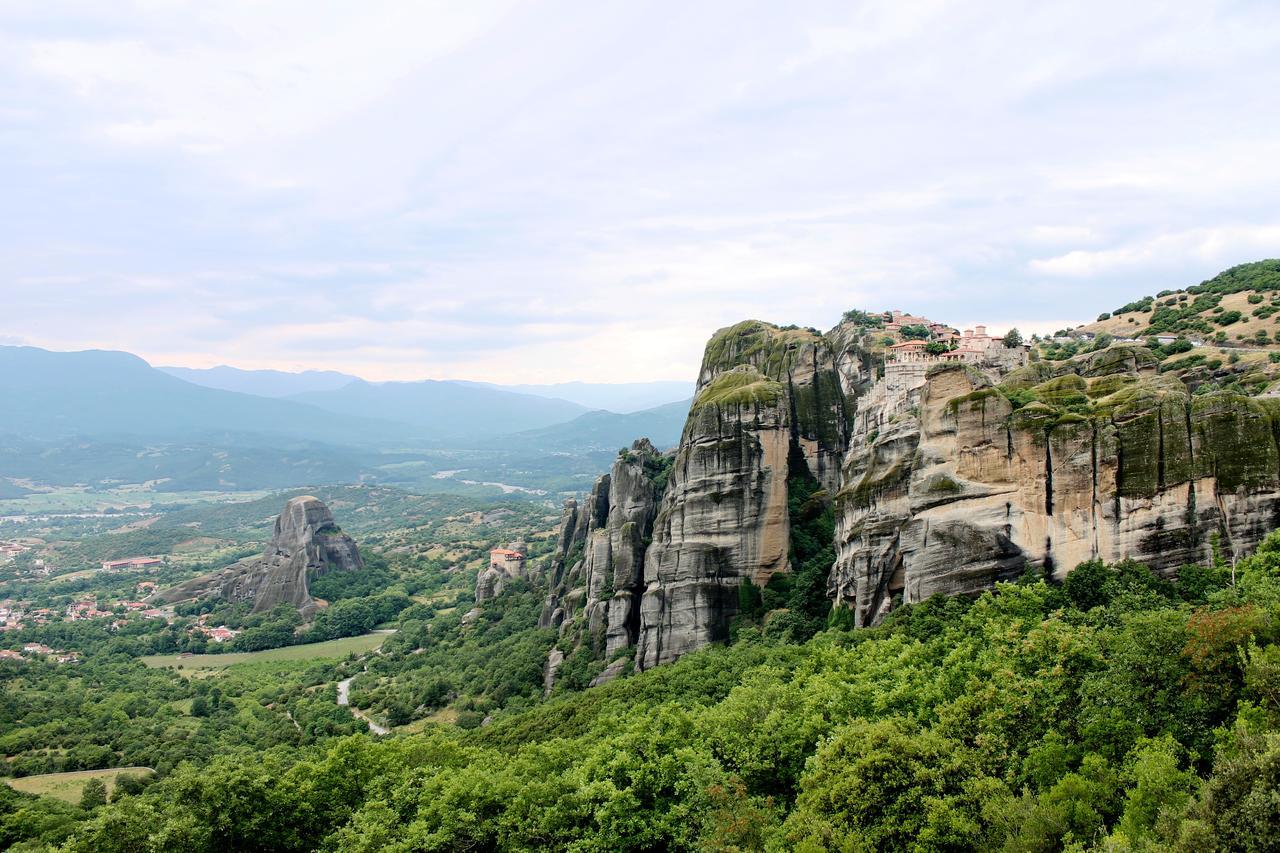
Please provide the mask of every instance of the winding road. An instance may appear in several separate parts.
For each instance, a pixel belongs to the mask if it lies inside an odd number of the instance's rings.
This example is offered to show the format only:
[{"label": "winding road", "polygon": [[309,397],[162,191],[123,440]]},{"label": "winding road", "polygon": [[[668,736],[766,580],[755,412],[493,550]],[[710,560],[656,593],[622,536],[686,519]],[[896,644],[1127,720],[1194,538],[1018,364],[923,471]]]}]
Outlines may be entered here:
[{"label": "winding road", "polygon": [[366,723],[372,733],[379,735],[385,735],[390,733],[390,729],[379,724],[364,712],[350,704],[350,686],[355,677],[349,677],[337,683],[337,705],[348,708],[353,715]]}]

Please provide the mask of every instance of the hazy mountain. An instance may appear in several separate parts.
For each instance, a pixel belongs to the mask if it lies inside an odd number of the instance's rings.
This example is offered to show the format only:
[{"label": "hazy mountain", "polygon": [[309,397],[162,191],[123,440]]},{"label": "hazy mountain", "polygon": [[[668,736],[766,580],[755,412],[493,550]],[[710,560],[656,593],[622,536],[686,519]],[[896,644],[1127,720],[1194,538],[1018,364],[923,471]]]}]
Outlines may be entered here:
[{"label": "hazy mountain", "polygon": [[679,441],[691,403],[690,398],[643,411],[623,414],[605,411],[588,412],[568,422],[502,436],[498,440],[514,450],[533,450],[566,452],[613,451],[630,444],[638,437],[648,437],[656,447],[663,449],[675,446]]},{"label": "hazy mountain", "polygon": [[359,379],[355,376],[334,371],[322,371],[310,370],[296,373],[273,370],[247,370],[226,366],[203,369],[161,366],[157,369],[191,383],[206,387],[267,397],[282,397],[314,391],[334,390]]},{"label": "hazy mountain", "polygon": [[[468,469],[467,477],[561,490],[571,487],[602,464],[595,456],[612,453],[642,435],[663,447],[679,440],[688,401],[627,414],[587,410],[574,402],[459,382],[373,383],[355,380],[335,389],[274,398],[192,384],[127,353],[106,351],[52,352],[30,347],[0,347],[0,477],[28,477],[38,482],[106,484],[160,481],[161,490],[277,488],[315,482],[410,481],[435,489],[464,488],[432,477],[439,468]],[[274,380],[290,374],[232,370],[230,375]]]},{"label": "hazy mountain", "polygon": [[311,392],[290,396],[289,400],[304,403],[337,413],[352,412],[412,425],[425,435],[445,439],[469,439],[477,436],[503,434],[527,428],[534,429],[568,421],[587,411],[584,406],[565,400],[510,392],[487,386],[456,382],[428,380],[417,382],[397,382],[375,383],[356,381],[335,390]]},{"label": "hazy mountain", "polygon": [[[362,482],[378,478],[378,466],[389,460],[374,449],[359,449],[274,437],[223,434],[210,441],[75,437],[50,442],[6,436],[0,443],[0,476],[26,478],[47,485],[87,484],[96,487],[153,482],[155,491],[283,489],[313,483]],[[0,480],[0,498],[22,497],[22,492],[14,493],[7,482]]]},{"label": "hazy mountain", "polygon": [[546,397],[557,398],[570,401],[592,410],[601,409],[618,413],[634,413],[689,399],[693,395],[694,383],[681,381],[655,381],[649,382],[615,384],[574,382],[551,384],[500,385],[486,383],[460,383]]},{"label": "hazy mountain", "polygon": [[274,399],[198,386],[156,369],[132,354],[110,351],[53,352],[31,347],[0,347],[0,433],[52,440],[65,437],[142,436],[186,439],[220,433],[251,434],[347,444],[409,439],[415,431],[401,425],[331,410],[325,411],[294,401]]},{"label": "hazy mountain", "polygon": [[[439,380],[438,383],[493,390],[572,402],[587,410],[601,409],[621,413],[634,413],[689,398],[694,390],[691,382],[663,381],[618,384],[573,382],[550,384],[505,385],[461,380]],[[217,389],[280,398],[316,392],[334,391],[352,383],[362,381],[360,377],[335,371],[317,371],[289,372],[273,370],[248,370],[225,366],[204,369],[162,366],[157,369],[194,384]]]}]

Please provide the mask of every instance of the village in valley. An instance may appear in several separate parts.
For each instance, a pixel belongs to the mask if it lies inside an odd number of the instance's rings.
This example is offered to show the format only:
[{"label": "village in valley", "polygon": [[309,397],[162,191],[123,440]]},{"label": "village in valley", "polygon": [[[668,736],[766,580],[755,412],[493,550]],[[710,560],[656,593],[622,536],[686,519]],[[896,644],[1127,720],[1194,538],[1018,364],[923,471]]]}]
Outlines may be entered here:
[{"label": "village in valley", "polygon": [[[158,607],[145,600],[158,590],[158,582],[151,580],[140,580],[133,587],[133,596],[107,598],[95,593],[83,593],[61,608],[34,606],[31,600],[8,598],[0,601],[0,632],[16,632],[28,627],[62,623],[88,622],[98,620],[111,632],[121,631],[135,621],[162,621],[166,624],[173,624],[177,616],[172,606]],[[53,648],[41,643],[26,643],[21,650],[0,649],[0,659],[17,661],[39,658],[58,663],[79,663],[79,652]],[[153,573],[167,565],[166,559],[158,556],[135,556],[119,559],[102,561],[99,569],[87,570],[96,574]],[[209,614],[199,614],[185,630],[188,635],[201,635],[207,642],[218,644],[230,642],[241,632],[222,625],[209,625]],[[1,563],[33,549],[30,543],[6,542],[0,545]],[[36,577],[45,577],[53,571],[42,559],[34,562]]]}]

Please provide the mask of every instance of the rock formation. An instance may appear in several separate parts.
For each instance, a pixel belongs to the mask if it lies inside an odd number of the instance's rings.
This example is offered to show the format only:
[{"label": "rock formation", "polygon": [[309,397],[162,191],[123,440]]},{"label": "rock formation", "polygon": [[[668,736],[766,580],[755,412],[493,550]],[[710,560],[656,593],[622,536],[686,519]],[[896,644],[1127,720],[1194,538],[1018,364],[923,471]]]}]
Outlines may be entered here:
[{"label": "rock formation", "polygon": [[746,322],[719,332],[710,340],[699,375],[697,390],[654,528],[653,543],[646,557],[636,666],[643,670],[727,637],[731,620],[738,610],[739,589],[745,581],[764,586],[774,574],[789,570],[788,480],[799,466],[828,489],[839,485],[840,465],[851,424],[852,395],[837,368],[839,357],[830,340],[810,330],[782,329],[761,322]]},{"label": "rock formation", "polygon": [[314,496],[300,496],[289,500],[275,522],[271,540],[262,556],[244,559],[221,571],[194,579],[153,596],[154,601],[170,603],[213,595],[228,601],[252,603],[252,612],[266,612],[283,603],[295,606],[306,619],[311,617],[318,608],[309,591],[309,579],[333,571],[359,570],[363,565],[355,541],[338,528],[328,507]]},{"label": "rock formation", "polygon": [[1223,393],[1192,397],[1181,381],[1158,373],[1155,360],[1145,347],[1119,345],[1065,362],[1033,364],[1010,375],[997,387],[981,372],[959,366],[935,367],[919,385],[888,405],[884,399],[860,409],[839,498],[838,553],[829,588],[837,604],[853,608],[856,625],[879,622],[894,601],[916,602],[935,594],[973,594],[1033,568],[1059,579],[1083,561],[1133,559],[1171,576],[1180,565],[1208,560],[1215,537],[1227,552],[1243,553],[1280,524],[1280,453],[1276,402]]},{"label": "rock formation", "polygon": [[636,644],[640,621],[640,599],[644,589],[644,560],[671,458],[658,452],[647,439],[640,439],[618,456],[610,473],[599,478],[583,508],[573,501],[567,503],[551,567],[551,589],[539,625],[577,632],[581,642],[589,642],[597,653],[607,658]]},{"label": "rock formation", "polygon": [[[856,625],[874,625],[894,606],[939,594],[976,594],[1032,569],[1059,579],[1084,560],[1139,560],[1170,576],[1186,563],[1205,561],[1216,545],[1232,555],[1247,552],[1280,521],[1280,401],[1223,393],[1196,394],[1142,345],[1119,344],[1056,362],[1028,362],[1027,349],[965,332],[962,341],[980,340],[983,348],[923,350],[919,344],[897,344],[876,315],[855,313],[828,334],[749,321],[716,333],[708,344],[689,418],[662,488],[651,488],[642,445],[623,455],[582,504],[567,502],[540,625],[579,633],[616,674],[620,652],[634,643],[636,669],[646,669],[727,637],[747,583],[763,588],[774,575],[793,571],[789,494],[801,480],[836,496],[835,554],[826,589],[834,606],[850,609]],[[934,323],[941,338],[957,333]]]},{"label": "rock formation", "polygon": [[508,578],[506,574],[491,566],[482,570],[477,577],[475,593],[475,603],[480,604],[496,599],[503,592]]},{"label": "rock formation", "polygon": [[508,544],[505,549],[491,553],[491,558],[494,553],[512,552],[516,555],[520,555],[518,559],[504,560],[499,563],[491,561],[490,565],[479,572],[476,583],[475,600],[478,605],[494,599],[501,595],[510,581],[526,577],[524,554],[528,551],[527,543],[522,540]]}]

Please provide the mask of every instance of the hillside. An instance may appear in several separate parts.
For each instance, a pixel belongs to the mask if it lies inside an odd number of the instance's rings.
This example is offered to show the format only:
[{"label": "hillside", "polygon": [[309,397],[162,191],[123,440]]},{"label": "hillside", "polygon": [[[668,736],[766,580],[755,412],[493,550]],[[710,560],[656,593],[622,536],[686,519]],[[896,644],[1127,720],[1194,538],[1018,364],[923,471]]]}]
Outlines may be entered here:
[{"label": "hillside", "polygon": [[[533,629],[533,597],[526,581],[464,618],[456,609],[408,605],[378,653],[347,662],[239,663],[191,677],[181,669],[146,669],[119,652],[163,641],[163,629],[115,639],[80,629],[86,660],[73,670],[37,660],[0,661],[0,677],[22,680],[1,717],[23,774],[96,762],[147,761],[160,772],[109,803],[71,805],[0,790],[0,843],[75,853],[180,849],[201,853],[223,850],[521,850],[824,851],[853,838],[878,850],[1265,850],[1274,824],[1276,742],[1280,711],[1275,692],[1280,540],[1273,537],[1256,557],[1188,570],[1175,585],[1133,564],[1089,567],[1060,586],[1030,577],[969,600],[938,598],[902,609],[874,630],[830,629],[806,642],[792,642],[781,625],[742,625],[733,644],[689,654],[678,662],[588,690],[577,662],[566,663],[556,694],[543,701],[537,655],[555,642],[555,633]],[[351,677],[351,701],[394,726],[390,736],[374,738],[336,702],[335,684]],[[424,582],[421,570],[393,553],[382,573],[401,584]],[[63,747],[52,754],[34,747],[40,737]]]},{"label": "hillside", "polygon": [[636,436],[649,437],[657,447],[668,448],[678,443],[691,400],[666,404],[652,409],[625,414],[603,411],[589,412],[563,424],[509,434],[495,439],[509,448],[551,452],[613,450],[630,444]]},{"label": "hillside", "polygon": [[1181,334],[1195,340],[1239,346],[1275,347],[1280,339],[1280,261],[1273,259],[1239,265],[1197,285],[1180,289],[1164,290],[1155,295],[1141,298],[1099,315],[1097,321],[1078,327],[1077,331],[1143,339],[1154,335]]}]

